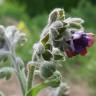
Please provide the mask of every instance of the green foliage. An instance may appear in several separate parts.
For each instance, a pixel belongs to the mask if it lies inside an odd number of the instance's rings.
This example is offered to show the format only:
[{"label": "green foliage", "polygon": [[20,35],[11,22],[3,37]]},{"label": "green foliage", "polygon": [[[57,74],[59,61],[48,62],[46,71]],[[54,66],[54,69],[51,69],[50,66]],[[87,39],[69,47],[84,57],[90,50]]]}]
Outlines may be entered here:
[{"label": "green foliage", "polygon": [[0,91],[0,96],[5,96],[3,93],[3,92]]},{"label": "green foliage", "polygon": [[[44,5],[42,0],[39,2],[36,0],[30,0],[32,1],[25,0],[26,3],[27,1],[27,7],[28,13],[32,16],[37,14],[41,14],[31,19],[28,16],[25,11],[25,8],[20,4],[21,5],[10,3],[5,3],[1,6],[0,4],[0,9],[3,9],[1,10],[0,11],[0,20],[1,24],[7,25],[12,24],[16,24],[20,22],[21,21],[25,22],[24,23],[28,28],[29,32],[26,32],[28,40],[28,42],[26,42],[24,46],[20,47],[18,47],[17,51],[19,55],[23,58],[25,63],[29,60],[31,60],[32,46],[34,42],[38,41],[39,40],[39,36],[41,32],[43,27],[45,26],[47,19],[48,15],[46,14],[42,14],[46,10],[50,11],[51,10],[53,5],[57,7],[57,3],[58,3],[58,7],[65,6],[66,10],[72,9],[68,6],[70,6],[71,2],[75,2],[72,6],[77,3],[76,0],[73,0],[69,2],[68,0],[55,0],[55,3],[54,0],[50,2],[51,1],[47,0],[45,6]],[[95,45],[94,47],[89,49],[90,50],[88,55],[85,57],[78,56],[70,59],[65,62],[62,63],[64,69],[61,69],[64,71],[64,75],[66,75],[69,73],[71,73],[72,74],[72,78],[76,76],[75,75],[85,79],[94,89],[95,91],[96,87],[96,80],[95,76],[96,72],[96,57],[95,51],[96,47]],[[73,15],[77,17],[77,16],[83,18],[85,21],[85,27],[89,29],[87,30],[95,31],[96,26],[95,21],[96,23],[96,14],[95,9],[96,11],[96,6],[93,6],[91,3],[86,1],[87,2],[81,2],[77,8],[71,10],[71,14],[73,17]],[[7,74],[7,72],[10,70],[2,69],[1,69],[0,73],[2,78],[4,78],[9,79],[9,78],[11,75],[9,74],[10,72]],[[42,87],[38,85],[39,87],[34,91],[35,93],[33,94],[35,94],[43,88],[46,86],[44,84]],[[31,4],[30,1],[34,2],[32,6]],[[80,26],[74,25],[75,26],[79,27]],[[19,0],[22,1],[24,2],[24,0]],[[62,5],[60,5],[61,3],[62,1]],[[67,2],[67,4],[65,3],[63,2]],[[0,65],[1,67],[1,62]],[[11,20],[11,24],[10,22]],[[3,63],[2,65],[4,65]],[[37,6],[38,5],[40,6]],[[5,70],[7,71],[4,71]],[[4,74],[1,74],[2,73]],[[8,74],[8,77],[7,76]]]},{"label": "green foliage", "polygon": [[37,96],[40,91],[48,86],[45,82],[39,84],[38,85],[33,88],[32,88],[27,92],[26,96]]},{"label": "green foliage", "polygon": [[1,68],[0,71],[0,79],[4,78],[5,79],[7,80],[10,79],[11,75],[14,71],[14,69],[9,67],[3,67],[5,68]]},{"label": "green foliage", "polygon": [[59,71],[55,71],[57,72],[53,72],[55,73],[49,78],[43,82],[30,89],[26,94],[26,96],[37,96],[40,91],[45,88],[49,86],[54,87],[58,87],[60,84],[61,79],[61,75]]},{"label": "green foliage", "polygon": [[[1,23],[6,24],[5,22],[8,21],[9,18],[11,20],[13,18],[13,20],[24,20],[25,19],[26,20],[27,19],[27,15],[25,14],[25,11],[24,12],[25,8],[23,6],[18,5],[16,2],[14,5],[13,3],[8,3],[8,2],[4,3],[4,4],[0,5],[0,9],[2,9],[2,10],[0,10],[0,21]],[[11,22],[10,20],[9,22]],[[4,19],[6,19],[4,20]],[[7,20],[5,21],[5,20]],[[15,21],[14,21],[15,22]]]},{"label": "green foliage", "polygon": [[96,7],[96,6],[91,4],[92,3],[88,2],[90,0],[86,1],[88,0],[81,0],[81,1],[76,9],[72,9],[71,11],[71,15],[74,16],[74,15],[80,17],[85,20],[85,24],[86,28],[90,29],[91,27],[91,29],[94,28],[95,30],[96,27],[96,23],[95,25],[96,20],[95,16],[96,18],[96,11],[95,13]]},{"label": "green foliage", "polygon": [[47,12],[45,11],[49,12],[53,9],[57,7],[64,8],[65,8],[65,11],[70,11],[70,10],[72,7],[76,7],[77,5],[80,0],[74,0],[68,1],[70,0],[51,0],[53,1],[47,0],[39,0],[41,1],[37,0],[14,0],[12,1],[19,2],[21,4],[27,5],[26,6],[26,10],[30,16],[34,16],[40,14]]}]

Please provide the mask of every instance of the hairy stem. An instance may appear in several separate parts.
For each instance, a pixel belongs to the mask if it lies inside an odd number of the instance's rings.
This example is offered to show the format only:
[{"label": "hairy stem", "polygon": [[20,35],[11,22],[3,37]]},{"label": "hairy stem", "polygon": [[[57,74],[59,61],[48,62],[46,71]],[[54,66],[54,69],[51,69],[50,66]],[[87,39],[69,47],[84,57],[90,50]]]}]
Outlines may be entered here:
[{"label": "hairy stem", "polygon": [[[22,77],[23,77],[21,73],[20,66],[21,65],[18,65],[22,62],[17,62],[16,59],[16,55],[14,46],[12,46],[10,41],[9,40],[5,34],[4,37],[7,43],[9,50],[11,54],[10,56],[9,54],[9,56],[11,60],[13,65],[16,72],[16,74],[17,76],[21,87],[22,95],[25,96],[25,92],[26,86],[25,87],[26,82],[25,81],[27,80],[23,80]],[[18,63],[19,63],[19,64],[18,64]]]},{"label": "hairy stem", "polygon": [[16,73],[17,76],[20,84],[23,96],[25,96],[25,88],[26,90],[25,86],[26,88],[25,83],[27,83],[23,81],[26,81],[21,79],[23,79],[21,75],[22,75],[21,72],[20,67],[17,63],[15,58],[14,57],[13,55],[11,58],[11,59],[13,63]]},{"label": "hairy stem", "polygon": [[27,87],[27,91],[29,91],[32,87],[32,83],[34,75],[35,66],[33,64],[29,64],[28,67],[28,76]]}]

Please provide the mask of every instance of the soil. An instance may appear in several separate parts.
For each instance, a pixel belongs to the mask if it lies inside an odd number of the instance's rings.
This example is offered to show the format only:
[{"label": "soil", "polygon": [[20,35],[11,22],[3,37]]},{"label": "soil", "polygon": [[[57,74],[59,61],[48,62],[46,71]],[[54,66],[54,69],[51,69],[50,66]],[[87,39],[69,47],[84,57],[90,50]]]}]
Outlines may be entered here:
[{"label": "soil", "polygon": [[[17,79],[15,75],[13,75],[11,79],[7,81],[5,80],[0,80],[0,90],[4,92],[5,96],[21,96],[21,93],[19,84]],[[87,85],[85,84],[80,83],[82,84],[73,84],[75,83],[71,84],[71,86],[70,90],[71,88],[70,92],[70,96],[89,96],[89,89]],[[42,91],[43,92],[39,95],[42,96],[48,96],[49,92],[47,88],[46,90]]]}]

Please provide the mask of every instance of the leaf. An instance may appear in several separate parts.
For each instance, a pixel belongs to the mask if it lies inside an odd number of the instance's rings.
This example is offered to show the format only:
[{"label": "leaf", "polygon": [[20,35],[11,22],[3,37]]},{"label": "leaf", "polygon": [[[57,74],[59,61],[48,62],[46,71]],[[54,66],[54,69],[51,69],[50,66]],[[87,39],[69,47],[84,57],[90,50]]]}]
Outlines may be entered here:
[{"label": "leaf", "polygon": [[59,77],[54,75],[52,75],[54,76],[50,78],[39,84],[32,88],[27,92],[25,96],[37,96],[40,91],[45,88],[49,86],[56,87],[58,87],[59,83],[60,85]]},{"label": "leaf", "polygon": [[50,50],[52,50],[52,45],[48,43],[45,45],[45,49]]},{"label": "leaf", "polygon": [[5,68],[1,68],[0,71],[0,79],[5,78],[3,79],[9,80],[11,76],[12,72],[13,74],[14,69],[10,67],[3,67]]},{"label": "leaf", "polygon": [[5,96],[4,93],[0,91],[0,96]]},{"label": "leaf", "polygon": [[37,95],[40,91],[48,86],[48,85],[44,83],[41,83],[39,84],[33,88],[32,88],[27,92],[26,96],[37,96]]},{"label": "leaf", "polygon": [[60,20],[64,20],[65,18],[65,13],[63,9],[62,8],[59,12],[59,18]]},{"label": "leaf", "polygon": [[49,32],[41,41],[41,42],[45,47],[46,42],[47,43],[49,39]]},{"label": "leaf", "polygon": [[50,61],[53,56],[52,55],[50,51],[48,50],[46,50],[42,55],[44,59],[44,60],[49,61]]},{"label": "leaf", "polygon": [[68,24],[73,23],[77,23],[81,24],[84,23],[84,20],[80,18],[72,18],[70,17],[64,20],[65,23],[70,23]]},{"label": "leaf", "polygon": [[70,26],[69,27],[73,28],[77,28],[78,29],[82,28],[81,24],[77,23],[70,23]]},{"label": "leaf", "polygon": [[71,21],[75,23],[80,23],[78,24],[84,23],[84,20],[80,18],[71,18]]},{"label": "leaf", "polygon": [[63,59],[63,55],[58,55],[60,54],[56,55],[55,53],[54,58],[55,60],[59,60]]}]

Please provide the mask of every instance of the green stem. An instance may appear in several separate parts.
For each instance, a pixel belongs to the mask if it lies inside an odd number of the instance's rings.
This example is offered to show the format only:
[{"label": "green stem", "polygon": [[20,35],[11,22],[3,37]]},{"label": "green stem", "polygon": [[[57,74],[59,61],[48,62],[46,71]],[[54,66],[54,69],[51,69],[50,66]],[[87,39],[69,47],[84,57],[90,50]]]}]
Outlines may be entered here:
[{"label": "green stem", "polygon": [[[29,64],[28,67],[28,76],[27,87],[27,91],[29,91],[32,87],[32,83],[34,75],[35,65],[33,64]],[[29,95],[28,94],[28,96],[29,96]]]},{"label": "green stem", "polygon": [[23,96],[25,96],[26,89],[25,91],[26,87],[26,77],[25,79],[23,75],[25,74],[22,74],[22,72],[20,68],[20,63],[22,62],[17,62],[16,58],[15,47],[16,46],[12,46],[11,42],[5,34],[4,37],[8,46],[9,50],[11,54],[10,56],[9,54],[9,56],[11,60],[13,65],[16,72],[16,74],[20,83]]},{"label": "green stem", "polygon": [[22,76],[19,64],[16,62],[16,58],[14,56],[10,56],[11,59],[13,63],[15,70],[16,70],[16,74],[18,78],[19,82],[20,83],[23,96],[25,96],[25,92],[26,88],[25,83],[27,83],[23,81],[26,81],[21,79],[23,79]]}]

